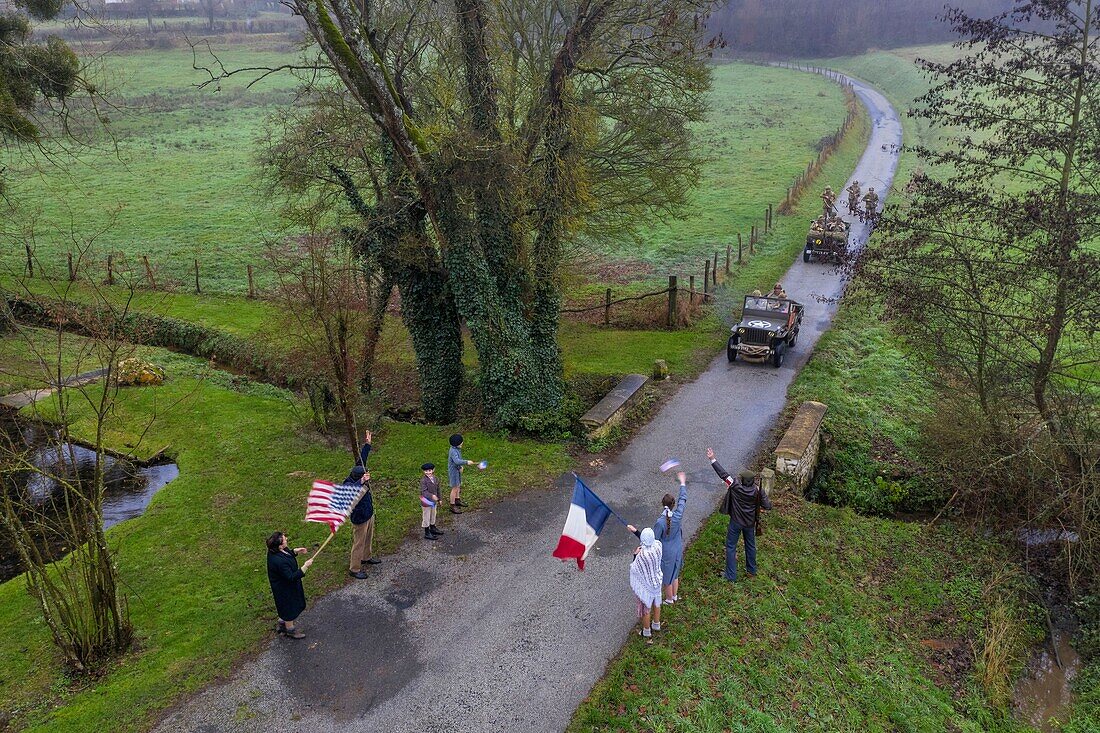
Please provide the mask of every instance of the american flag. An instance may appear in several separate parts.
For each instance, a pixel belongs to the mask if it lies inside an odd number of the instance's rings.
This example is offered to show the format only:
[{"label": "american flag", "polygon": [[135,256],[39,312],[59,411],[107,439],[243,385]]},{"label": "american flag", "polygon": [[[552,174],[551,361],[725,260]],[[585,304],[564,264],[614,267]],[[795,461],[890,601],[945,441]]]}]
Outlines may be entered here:
[{"label": "american flag", "polygon": [[305,521],[328,523],[333,533],[345,522],[353,506],[365,489],[362,485],[352,484],[348,485],[342,484],[338,485],[325,481],[314,481],[307,500],[307,509]]}]

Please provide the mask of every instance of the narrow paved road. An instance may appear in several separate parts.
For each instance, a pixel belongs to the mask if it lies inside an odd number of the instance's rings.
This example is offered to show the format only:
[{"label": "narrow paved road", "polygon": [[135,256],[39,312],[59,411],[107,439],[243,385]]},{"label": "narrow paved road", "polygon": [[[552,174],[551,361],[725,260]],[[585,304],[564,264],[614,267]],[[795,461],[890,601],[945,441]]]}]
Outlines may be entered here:
[{"label": "narrow paved road", "polygon": [[[610,522],[584,573],[551,557],[566,513],[571,485],[559,490],[535,490],[459,518],[438,543],[413,540],[375,569],[370,580],[352,583],[320,600],[302,619],[310,637],[302,642],[277,641],[227,682],[209,688],[173,710],[161,723],[161,731],[387,732],[392,733],[561,731],[637,622],[627,579],[628,557],[635,538]],[[660,497],[674,482],[658,472],[657,465],[670,455],[683,458],[690,477],[685,532],[692,536],[719,500],[720,489],[702,451],[711,444],[731,471],[750,460],[784,404],[787,388],[832,320],[836,308],[815,298],[836,298],[844,287],[830,266],[798,261],[782,280],[789,293],[809,306],[799,345],[780,369],[744,363],[728,364],[723,353],[695,383],[684,386],[591,485],[603,498],[640,524],[654,519]],[[853,177],[883,193],[889,190],[901,141],[901,123],[883,95],[854,79],[855,89],[873,119],[873,134]],[[855,220],[852,235],[861,242],[866,236],[865,227]]]}]

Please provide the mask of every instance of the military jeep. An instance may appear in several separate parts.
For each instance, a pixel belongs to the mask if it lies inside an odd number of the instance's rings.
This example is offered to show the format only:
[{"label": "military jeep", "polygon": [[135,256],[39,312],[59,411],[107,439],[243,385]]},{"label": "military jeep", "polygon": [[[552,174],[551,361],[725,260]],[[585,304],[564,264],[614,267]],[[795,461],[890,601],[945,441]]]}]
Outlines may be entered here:
[{"label": "military jeep", "polygon": [[750,295],[745,297],[740,322],[731,328],[731,334],[727,346],[727,358],[730,363],[740,358],[749,361],[769,361],[776,369],[783,364],[785,352],[796,344],[804,313],[804,305],[787,298]]},{"label": "military jeep", "polygon": [[844,228],[832,229],[815,227],[813,221],[807,235],[803,258],[804,262],[809,262],[815,257],[839,264],[847,251],[850,231],[850,224],[844,220],[839,220]]}]

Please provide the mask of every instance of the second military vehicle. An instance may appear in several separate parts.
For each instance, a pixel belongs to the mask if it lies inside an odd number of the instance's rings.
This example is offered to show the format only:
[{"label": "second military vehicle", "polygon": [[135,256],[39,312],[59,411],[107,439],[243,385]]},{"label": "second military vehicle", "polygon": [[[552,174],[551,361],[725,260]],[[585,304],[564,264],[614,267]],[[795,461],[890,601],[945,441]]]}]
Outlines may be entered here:
[{"label": "second military vehicle", "polygon": [[807,235],[803,256],[804,262],[809,262],[815,257],[837,264],[841,262],[847,251],[850,231],[850,224],[839,217],[835,217],[826,222],[822,222],[820,218],[811,223],[810,229]]}]

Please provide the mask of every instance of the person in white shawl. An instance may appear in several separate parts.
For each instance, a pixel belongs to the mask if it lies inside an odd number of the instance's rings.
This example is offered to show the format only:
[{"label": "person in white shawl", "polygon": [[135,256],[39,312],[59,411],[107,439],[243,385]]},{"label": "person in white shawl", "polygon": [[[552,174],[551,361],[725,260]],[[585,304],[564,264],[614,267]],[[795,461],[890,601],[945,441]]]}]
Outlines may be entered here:
[{"label": "person in white shawl", "polygon": [[660,614],[662,598],[662,543],[656,539],[652,528],[644,528],[640,534],[641,545],[636,549],[630,569],[630,579],[631,587],[638,601],[638,609],[642,622],[641,635],[646,638],[647,643],[652,643],[652,630],[660,631]]}]

